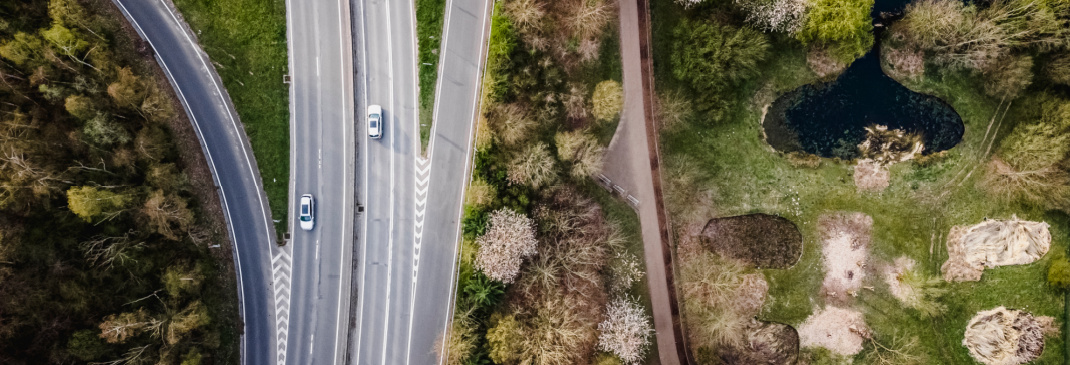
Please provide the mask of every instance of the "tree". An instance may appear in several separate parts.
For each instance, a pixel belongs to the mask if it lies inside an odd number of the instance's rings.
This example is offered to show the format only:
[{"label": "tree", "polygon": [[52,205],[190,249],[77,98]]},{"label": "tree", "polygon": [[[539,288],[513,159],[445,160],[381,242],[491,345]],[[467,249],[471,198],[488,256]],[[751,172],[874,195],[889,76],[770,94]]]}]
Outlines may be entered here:
[{"label": "tree", "polygon": [[595,117],[600,120],[605,121],[611,120],[617,117],[621,111],[623,102],[623,94],[621,85],[617,82],[613,80],[606,80],[597,84],[592,99],[593,108],[592,112]]},{"label": "tree", "polygon": [[199,300],[191,303],[184,309],[171,317],[167,326],[166,335],[166,342],[171,345],[176,344],[195,330],[200,328],[210,323],[210,318],[206,308]]},{"label": "tree", "polygon": [[1052,60],[1046,67],[1046,72],[1050,80],[1055,83],[1065,85],[1070,85],[1070,54],[1066,54]]},{"label": "tree", "polygon": [[166,194],[161,190],[158,189],[151,193],[140,210],[142,216],[145,220],[147,225],[155,232],[171,240],[179,240],[175,230],[186,231],[193,222],[194,218],[193,212],[188,208],[186,200],[174,194]]},{"label": "tree", "polygon": [[171,298],[180,298],[188,294],[196,294],[200,292],[200,288],[204,279],[201,266],[197,265],[191,267],[187,265],[173,265],[168,267],[162,278],[164,283],[164,287],[166,291]]},{"label": "tree", "polygon": [[154,332],[159,328],[162,323],[154,318],[153,319],[143,307],[134,312],[126,312],[116,315],[115,314],[107,316],[98,326],[101,332],[98,336],[109,343],[124,343],[130,338],[146,332]]},{"label": "tree", "polygon": [[122,67],[117,70],[116,80],[110,84],[107,89],[108,93],[118,105],[135,109],[141,106],[146,96],[147,90],[144,81],[138,76],[134,75],[132,70],[128,67]]},{"label": "tree", "polygon": [[795,34],[801,27],[805,18],[807,1],[801,0],[737,0],[735,1],[747,14],[747,22],[762,30]]},{"label": "tree", "polygon": [[1004,98],[1011,100],[1017,97],[1017,95],[1032,83],[1033,75],[1033,58],[1027,55],[1018,56],[1010,55],[1006,55],[998,60],[992,65],[985,70],[985,85],[984,92],[990,96]]},{"label": "tree", "polygon": [[121,213],[132,200],[129,196],[104,189],[88,186],[75,186],[67,189],[68,205],[70,210],[87,222],[92,222],[102,216],[109,219]]},{"label": "tree", "polygon": [[75,95],[66,96],[65,103],[65,109],[73,116],[81,120],[88,120],[98,114],[94,109],[92,99],[83,95]]},{"label": "tree", "polygon": [[106,354],[109,350],[94,330],[80,330],[73,334],[67,345],[67,352],[82,361],[91,361],[96,360]]},{"label": "tree", "polygon": [[1042,50],[1064,47],[1070,42],[1069,29],[1064,23],[1070,18],[1070,8],[1060,2],[1029,0],[997,0],[981,10],[977,5],[954,0],[922,0],[908,5],[903,19],[895,27],[902,27],[910,43],[931,53],[935,62],[954,69],[966,68],[983,71],[999,65],[998,61],[1017,49],[1036,47]]},{"label": "tree", "polygon": [[615,354],[626,364],[637,364],[645,355],[648,349],[653,329],[649,318],[645,313],[635,298],[620,297],[610,302],[607,307],[605,320],[597,326],[600,331],[598,349]]},{"label": "tree", "polygon": [[520,322],[512,315],[503,316],[499,314],[495,314],[491,320],[492,325],[488,330],[486,336],[490,352],[490,358],[497,364],[509,364],[517,362],[520,356],[520,346],[525,335]]},{"label": "tree", "polygon": [[849,64],[869,51],[873,44],[871,9],[873,5],[873,0],[815,0],[810,2],[805,21],[795,37],[807,45],[815,45],[827,48],[831,56],[844,63]]},{"label": "tree", "polygon": [[530,146],[514,157],[509,165],[508,172],[508,179],[511,183],[518,184],[524,184],[536,189],[546,186],[556,180],[556,175],[554,158],[550,154],[547,143],[540,142]]},{"label": "tree", "polygon": [[518,273],[523,259],[536,254],[536,241],[534,231],[534,220],[506,208],[502,208],[491,213],[485,234],[477,238],[478,249],[475,261],[475,267],[492,279],[505,283],[511,283]]},{"label": "tree", "polygon": [[201,365],[203,360],[203,356],[199,349],[193,348],[188,351],[182,358],[182,361],[180,365]]},{"label": "tree", "polygon": [[723,102],[718,99],[730,88],[757,74],[758,66],[766,57],[769,45],[764,35],[749,28],[735,28],[707,21],[694,21],[685,19],[675,27],[673,49],[671,60],[674,77],[687,83],[697,92],[696,105],[699,109],[708,111],[723,106]]},{"label": "tree", "polygon": [[52,27],[46,30],[41,30],[41,36],[51,44],[59,53],[75,59],[80,59],[80,55],[87,50],[90,44],[73,31],[66,27],[58,23],[53,23]]},{"label": "tree", "polygon": [[582,131],[574,131],[570,132],[560,132],[555,135],[555,142],[557,149],[558,158],[562,160],[571,162],[570,174],[576,178],[583,178],[592,176],[602,170],[604,154],[604,148],[600,146],[594,136]]},{"label": "tree", "polygon": [[20,66],[24,66],[40,57],[39,51],[44,48],[44,42],[36,35],[23,32],[17,32],[12,39],[0,45],[0,56],[7,59]]},{"label": "tree", "polygon": [[1039,101],[1029,100],[1030,105],[1039,105],[1039,116],[1037,120],[1018,125],[1002,142],[998,154],[990,161],[982,185],[992,194],[1005,199],[1023,199],[1027,202],[1050,208],[1061,209],[1070,208],[1070,175],[1061,164],[1070,154],[1070,102],[1058,98],[1042,97]]},{"label": "tree", "polygon": [[121,125],[115,122],[106,114],[101,113],[86,122],[83,128],[83,132],[89,141],[96,144],[101,145],[124,144],[130,140],[130,135]]}]

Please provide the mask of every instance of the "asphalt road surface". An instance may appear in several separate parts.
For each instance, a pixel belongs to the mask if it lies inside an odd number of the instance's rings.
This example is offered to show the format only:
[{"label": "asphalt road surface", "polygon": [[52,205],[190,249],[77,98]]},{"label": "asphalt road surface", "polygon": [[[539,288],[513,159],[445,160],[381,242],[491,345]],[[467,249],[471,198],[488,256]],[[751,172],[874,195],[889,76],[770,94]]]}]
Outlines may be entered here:
[{"label": "asphalt road surface", "polygon": [[158,62],[171,83],[196,131],[220,194],[231,240],[235,248],[242,316],[245,324],[244,333],[241,340],[242,360],[243,364],[272,364],[276,357],[276,323],[270,264],[272,254],[279,250],[274,243],[275,234],[261,183],[261,179],[246,136],[219,78],[210,62],[175,12],[163,0],[113,0],[141,36],[152,45]]},{"label": "asphalt road surface", "polygon": [[[359,255],[357,319],[352,358],[354,364],[408,364],[407,351],[411,330],[413,263],[415,253],[416,203],[415,185],[417,157],[420,152],[418,119],[415,29],[413,1],[357,0],[355,16],[364,24],[356,30],[363,33],[356,48],[362,59],[365,88],[364,105],[379,104],[384,110],[384,133],[380,139],[372,140],[363,134],[365,154],[366,230]],[[366,130],[363,114],[360,129]]]},{"label": "asphalt road surface", "polygon": [[[293,236],[287,246],[292,250],[292,273],[289,302],[288,338],[285,342],[285,364],[344,364],[348,328],[347,324],[353,245],[353,218],[355,203],[354,175],[355,147],[352,58],[348,0],[302,0],[287,2],[289,65],[291,81],[290,101],[291,147],[290,231]],[[303,193],[315,196],[315,228],[305,232],[297,224],[298,200]]]},{"label": "asphalt road surface", "polygon": [[350,348],[355,364],[437,364],[440,359],[433,349],[447,328],[452,310],[463,189],[469,176],[470,146],[481,75],[489,0],[453,0],[448,2],[441,56],[429,160],[420,156],[417,66],[415,35],[413,1],[355,0],[354,20],[364,23],[358,27],[357,51],[363,51],[365,91],[365,104],[383,105],[387,122],[383,139],[369,141],[365,155],[367,210],[365,242],[359,254],[358,279],[357,328]]}]

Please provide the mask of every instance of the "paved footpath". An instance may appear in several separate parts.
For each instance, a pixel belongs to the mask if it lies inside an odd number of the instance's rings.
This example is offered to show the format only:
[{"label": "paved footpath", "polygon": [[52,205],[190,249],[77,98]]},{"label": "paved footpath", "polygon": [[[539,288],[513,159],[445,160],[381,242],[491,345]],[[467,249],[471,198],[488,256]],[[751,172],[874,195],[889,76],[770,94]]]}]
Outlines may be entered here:
[{"label": "paved footpath", "polygon": [[672,285],[673,275],[672,255],[667,216],[663,208],[657,139],[652,112],[652,70],[650,57],[648,4],[646,0],[620,0],[620,30],[623,70],[624,108],[618,128],[610,144],[604,173],[624,196],[638,201],[636,207],[640,220],[648,280],[660,363],[664,365],[675,365],[687,362],[688,355],[680,322],[675,290]]}]

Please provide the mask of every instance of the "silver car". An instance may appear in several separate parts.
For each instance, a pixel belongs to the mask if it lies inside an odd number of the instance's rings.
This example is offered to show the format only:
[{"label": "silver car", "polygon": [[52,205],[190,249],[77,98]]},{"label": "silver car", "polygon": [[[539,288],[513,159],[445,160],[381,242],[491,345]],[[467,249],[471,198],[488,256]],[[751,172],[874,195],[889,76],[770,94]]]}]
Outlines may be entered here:
[{"label": "silver car", "polygon": [[314,197],[310,194],[305,194],[300,197],[299,217],[300,225],[303,230],[308,231],[312,230],[314,227]]},{"label": "silver car", "polygon": [[370,105],[368,108],[368,133],[370,138],[377,139],[382,138],[383,126],[383,118],[382,109],[380,105]]}]

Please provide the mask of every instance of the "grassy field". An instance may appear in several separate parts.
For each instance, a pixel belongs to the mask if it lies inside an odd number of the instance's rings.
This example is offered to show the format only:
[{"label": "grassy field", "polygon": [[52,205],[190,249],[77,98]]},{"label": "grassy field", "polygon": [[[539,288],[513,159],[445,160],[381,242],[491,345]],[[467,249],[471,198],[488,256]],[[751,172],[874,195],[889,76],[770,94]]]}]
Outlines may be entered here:
[{"label": "grassy field", "polygon": [[[874,288],[860,292],[853,307],[862,311],[879,340],[915,338],[919,345],[917,352],[931,363],[974,363],[962,343],[966,323],[976,312],[1000,306],[1025,310],[1035,315],[1053,316],[1062,329],[1065,297],[1047,287],[1045,280],[1049,260],[1067,250],[1070,219],[1065,215],[1015,203],[999,203],[977,188],[989,155],[999,147],[999,140],[1016,125],[1015,114],[1030,105],[1015,104],[1001,125],[995,116],[1000,101],[986,97],[968,76],[950,74],[930,77],[907,87],[943,98],[961,115],[967,129],[962,141],[943,158],[924,165],[910,162],[893,165],[891,187],[880,193],[858,193],[853,183],[851,164],[824,159],[817,168],[803,167],[771,149],[763,139],[760,121],[762,109],[774,96],[814,80],[815,76],[807,70],[803,50],[774,39],[774,57],[764,65],[760,79],[740,89],[731,118],[725,123],[713,124],[697,114],[675,129],[662,131],[661,142],[666,176],[688,176],[692,179],[667,181],[667,195],[687,196],[707,191],[712,197],[714,216],[731,216],[752,213],[776,214],[796,222],[805,237],[802,259],[790,269],[762,271],[770,285],[769,295],[759,319],[797,326],[824,302],[819,292],[824,275],[817,225],[819,216],[839,211],[862,212],[874,218],[873,239],[870,250],[871,262],[888,263],[901,255],[915,259],[925,274],[940,277],[940,266],[947,258],[945,237],[952,226],[977,224],[987,217],[1003,219],[1016,215],[1025,220],[1042,220],[1051,224],[1052,252],[1034,264],[987,269],[981,281],[949,284],[945,314],[927,319],[915,310],[903,307],[889,292],[881,277],[870,274],[865,285]],[[667,56],[671,51],[672,24],[684,14],[668,0],[653,4],[655,66],[658,92],[680,90],[684,86],[674,79]],[[1043,355],[1035,363],[1063,363],[1063,337],[1048,337]],[[997,138],[983,138],[990,124]],[[874,350],[868,344],[859,358]]]},{"label": "grassy field", "polygon": [[283,82],[283,75],[287,73],[287,58],[285,2],[281,0],[262,1],[248,0],[174,0],[175,4],[196,34],[203,49],[208,53],[228,92],[248,135],[268,198],[272,216],[276,222],[276,231],[280,234],[286,230],[289,169],[289,140],[288,87]]},{"label": "grassy field", "polygon": [[441,35],[443,28],[445,0],[416,0],[415,8],[416,14],[419,56],[420,120],[420,134],[422,148],[426,148],[429,141],[432,121],[439,58]]}]

